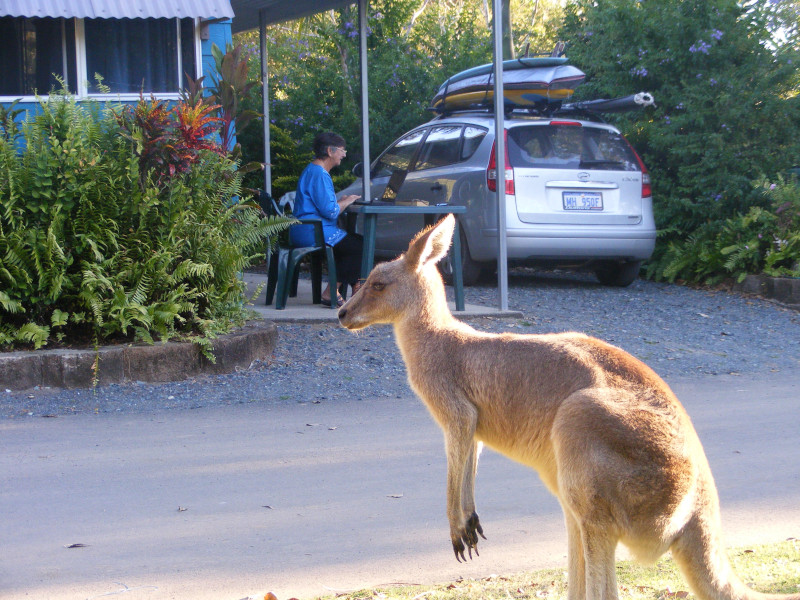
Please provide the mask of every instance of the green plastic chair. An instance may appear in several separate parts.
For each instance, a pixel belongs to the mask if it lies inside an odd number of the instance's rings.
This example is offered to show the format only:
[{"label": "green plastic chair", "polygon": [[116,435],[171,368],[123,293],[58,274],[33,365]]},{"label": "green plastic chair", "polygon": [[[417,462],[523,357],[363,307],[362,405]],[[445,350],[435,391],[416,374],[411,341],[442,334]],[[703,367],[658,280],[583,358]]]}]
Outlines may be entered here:
[{"label": "green plastic chair", "polygon": [[[325,243],[321,220],[311,219],[300,219],[298,224],[308,224],[314,227],[314,245],[303,247],[291,245],[288,229],[280,235],[275,249],[268,248],[266,254],[268,273],[265,305],[271,305],[274,298],[276,310],[284,310],[289,297],[296,297],[299,274],[298,264],[305,256],[310,255],[311,262],[312,300],[314,304],[322,304],[322,260],[324,255],[328,268],[328,279],[331,292],[330,308],[338,308],[336,291],[337,287],[337,279],[333,248]],[[259,203],[263,211],[268,215],[283,216],[283,212],[272,197],[262,189],[259,195]]]}]

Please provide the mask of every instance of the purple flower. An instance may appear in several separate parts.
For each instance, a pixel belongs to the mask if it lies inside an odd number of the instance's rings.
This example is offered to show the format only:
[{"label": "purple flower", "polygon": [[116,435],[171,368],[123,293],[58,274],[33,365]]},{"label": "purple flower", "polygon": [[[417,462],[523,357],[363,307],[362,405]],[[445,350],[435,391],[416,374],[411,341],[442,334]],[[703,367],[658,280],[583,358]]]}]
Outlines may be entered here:
[{"label": "purple flower", "polygon": [[720,30],[716,29],[711,33],[711,37],[715,39],[715,40],[719,40],[723,37],[724,33]]},{"label": "purple flower", "polygon": [[718,83],[716,79],[712,78],[710,78],[709,83],[710,81],[710,85],[714,86],[715,85]]},{"label": "purple flower", "polygon": [[631,74],[631,75],[636,76],[643,77],[647,76],[648,72],[646,68],[642,67],[637,67],[630,70]]},{"label": "purple flower", "polygon": [[769,188],[770,190],[774,190],[777,187],[775,183],[774,183],[772,184],[771,184]]},{"label": "purple flower", "polygon": [[708,54],[709,49],[712,48],[710,44],[703,41],[703,40],[699,40],[689,48],[690,53],[695,53],[699,52],[704,54]]},{"label": "purple flower", "polygon": [[664,120],[668,125],[671,124],[671,121],[669,116],[665,116],[664,119]]}]

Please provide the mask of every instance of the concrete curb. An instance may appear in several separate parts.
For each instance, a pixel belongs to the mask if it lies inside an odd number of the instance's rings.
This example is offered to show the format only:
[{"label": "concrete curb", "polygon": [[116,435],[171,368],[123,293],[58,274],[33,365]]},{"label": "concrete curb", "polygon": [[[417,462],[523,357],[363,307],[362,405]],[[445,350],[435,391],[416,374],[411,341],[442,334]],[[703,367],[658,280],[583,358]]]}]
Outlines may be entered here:
[{"label": "concrete curb", "polygon": [[237,331],[216,338],[212,344],[216,362],[212,363],[201,354],[197,346],[188,342],[169,342],[165,344],[104,346],[98,349],[22,351],[0,354],[0,389],[23,390],[39,386],[71,388],[89,388],[96,384],[101,385],[139,381],[152,382],[177,381],[195,376],[228,373],[240,368],[248,368],[255,360],[268,358],[277,344],[278,334],[276,325],[270,321],[251,321]]},{"label": "concrete curb", "polygon": [[777,301],[790,307],[800,309],[800,278],[783,278],[771,277],[764,275],[749,275],[740,283],[733,284],[732,290],[738,292],[756,294]]}]

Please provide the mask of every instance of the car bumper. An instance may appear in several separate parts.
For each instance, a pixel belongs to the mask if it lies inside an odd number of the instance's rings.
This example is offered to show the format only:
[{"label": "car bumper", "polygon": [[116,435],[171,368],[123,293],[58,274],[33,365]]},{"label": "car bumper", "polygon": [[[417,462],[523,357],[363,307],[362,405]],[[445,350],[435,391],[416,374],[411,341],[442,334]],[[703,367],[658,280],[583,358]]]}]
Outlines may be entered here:
[{"label": "car bumper", "polygon": [[[655,229],[637,228],[627,231],[616,228],[592,228],[588,230],[553,231],[552,226],[542,229],[527,227],[523,229],[506,229],[506,246],[508,258],[513,260],[560,259],[593,259],[646,260],[653,254],[656,234]],[[471,249],[474,259],[480,261],[497,259],[497,229],[483,229],[481,233],[481,242]]]}]

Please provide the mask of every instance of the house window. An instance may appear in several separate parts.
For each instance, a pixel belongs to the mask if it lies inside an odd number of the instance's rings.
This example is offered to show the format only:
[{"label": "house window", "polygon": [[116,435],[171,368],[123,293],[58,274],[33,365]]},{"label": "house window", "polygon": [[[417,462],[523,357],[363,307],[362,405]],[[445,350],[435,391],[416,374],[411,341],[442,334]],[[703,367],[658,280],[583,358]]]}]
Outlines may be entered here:
[{"label": "house window", "polygon": [[113,94],[176,94],[186,87],[184,72],[197,78],[197,44],[194,19],[83,19],[0,17],[0,97],[44,96],[54,89],[61,89],[63,82],[71,93],[81,96],[100,92],[95,74],[101,75],[103,85]]},{"label": "house window", "polygon": [[75,90],[76,74],[75,29],[73,21],[61,18],[28,18],[0,17],[0,96],[21,96],[46,95],[53,89],[61,89],[60,79],[70,89]]},{"label": "house window", "polygon": [[183,72],[195,76],[194,30],[193,19],[85,19],[84,27],[87,73],[90,93],[98,92],[95,74],[102,76],[102,83],[114,93],[174,93],[185,87]]}]

